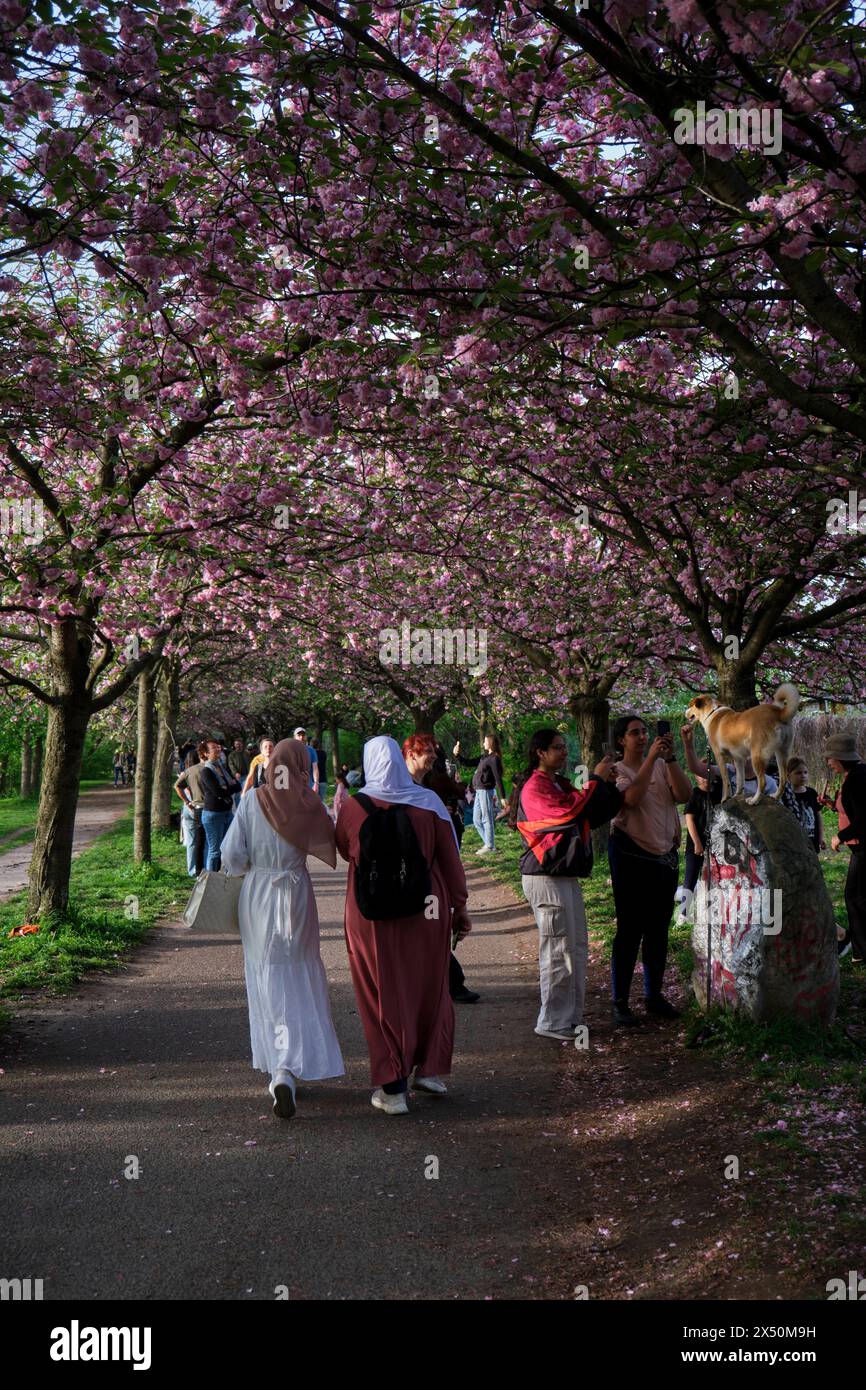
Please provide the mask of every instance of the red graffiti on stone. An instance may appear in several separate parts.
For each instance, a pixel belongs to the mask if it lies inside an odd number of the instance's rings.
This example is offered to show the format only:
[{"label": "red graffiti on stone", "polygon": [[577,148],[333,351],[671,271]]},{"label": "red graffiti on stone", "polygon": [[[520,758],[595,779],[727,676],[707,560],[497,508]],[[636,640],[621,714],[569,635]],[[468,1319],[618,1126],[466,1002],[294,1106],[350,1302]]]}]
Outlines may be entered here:
[{"label": "red graffiti on stone", "polygon": [[821,1019],[826,1021],[832,1016],[835,990],[835,981],[830,981],[822,985],[800,991],[795,997],[793,1006],[796,1014],[805,1019],[813,1018],[816,1013]]}]

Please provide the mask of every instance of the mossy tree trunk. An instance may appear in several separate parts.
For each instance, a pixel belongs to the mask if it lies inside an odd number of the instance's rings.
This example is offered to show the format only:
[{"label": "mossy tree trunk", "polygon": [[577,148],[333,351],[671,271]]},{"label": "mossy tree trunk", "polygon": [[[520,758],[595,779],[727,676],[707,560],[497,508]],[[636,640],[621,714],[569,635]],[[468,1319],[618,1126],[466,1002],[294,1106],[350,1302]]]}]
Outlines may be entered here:
[{"label": "mossy tree trunk", "polygon": [[145,670],[140,673],[137,679],[138,692],[137,715],[137,751],[134,808],[134,835],[133,858],[138,863],[149,863],[151,859],[151,795],[153,782],[154,728],[154,674],[152,670]]},{"label": "mossy tree trunk", "polygon": [[29,736],[22,741],[21,749],[20,794],[22,798],[30,797],[33,789],[32,769],[33,765],[32,747]]},{"label": "mossy tree trunk", "polygon": [[171,800],[174,779],[176,746],[175,739],[180,710],[180,691],[179,670],[176,662],[169,659],[161,664],[157,679],[156,698],[157,731],[152,794],[151,799],[151,821],[153,829],[165,831],[170,829]]},{"label": "mossy tree trunk", "polygon": [[33,747],[32,767],[31,774],[31,784],[32,792],[37,792],[41,785],[43,761],[44,757],[44,737],[40,735],[34,740]]}]

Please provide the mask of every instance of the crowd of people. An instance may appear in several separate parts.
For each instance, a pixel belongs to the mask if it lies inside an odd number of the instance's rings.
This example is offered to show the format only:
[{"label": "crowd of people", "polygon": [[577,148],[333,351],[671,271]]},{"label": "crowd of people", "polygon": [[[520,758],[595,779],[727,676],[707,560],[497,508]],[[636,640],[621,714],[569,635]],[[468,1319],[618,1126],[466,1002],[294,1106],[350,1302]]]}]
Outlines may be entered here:
[{"label": "crowd of people", "polygon": [[[604,757],[577,786],[563,774],[568,754],[565,737],[555,728],[538,729],[530,739],[527,764],[506,796],[500,742],[488,734],[477,758],[464,757],[458,742],[450,759],[432,735],[413,735],[401,747],[384,734],[365,743],[362,769],[339,768],[331,811],[326,804],[327,767],[324,753],[299,725],[289,740],[261,739],[256,752],[237,739],[230,750],[212,737],[186,749],[176,789],[182,801],[188,869],[195,876],[204,868],[245,876],[239,903],[254,1068],[267,1072],[276,1115],[288,1119],[295,1113],[297,1083],[339,1076],[344,1071],[319,950],[318,918],[307,855],[335,867],[338,853],[349,865],[344,921],[351,976],[368,1046],[374,1106],[390,1115],[407,1112],[409,1089],[441,1095],[452,1063],[455,1001],[473,1003],[480,995],[468,988],[454,949],[471,930],[460,845],[469,815],[482,842],[478,854],[494,853],[497,820],[506,817],[522,838],[521,882],[539,931],[540,1005],[534,1031],[542,1037],[572,1040],[583,1023],[588,953],[587,926],[580,881],[593,871],[592,830],[609,825],[608,854],[616,927],[611,954],[612,1017],[616,1026],[635,1027],[642,1021],[630,1005],[637,955],[642,955],[645,1013],[666,1020],[680,1016],[663,992],[669,927],[678,893],[693,889],[702,871],[712,805],[721,798],[720,778],[695,753],[690,726],[682,730],[685,760],[694,784],[679,763],[667,724],[652,737],[639,715],[617,719]],[[827,767],[842,780],[830,799],[809,787],[806,765],[796,757],[785,766],[782,799],[816,853],[822,849],[821,801],[838,813],[839,828],[830,845],[852,851],[845,893],[850,928],[838,948],[861,963],[866,953],[866,891],[862,855],[866,839],[866,768],[849,736],[835,735],[825,744]],[[686,828],[685,876],[680,886],[681,806]],[[472,769],[468,785],[461,780],[461,769]]]},{"label": "crowd of people", "polygon": [[[677,897],[693,890],[703,870],[711,809],[722,797],[721,776],[695,754],[692,726],[681,729],[686,765],[695,778],[694,786],[679,765],[670,728],[661,729],[651,741],[644,719],[626,714],[613,727],[613,745],[583,786],[576,788],[561,774],[567,757],[564,737],[554,729],[539,730],[531,739],[527,769],[511,794],[511,820],[527,844],[521,862],[523,889],[538,924],[542,1003],[535,1031],[547,1036],[569,1039],[582,1021],[587,951],[587,929],[579,880],[592,870],[591,830],[609,821],[608,856],[616,920],[611,956],[612,1016],[616,1026],[636,1027],[642,1020],[631,1008],[630,994],[638,953],[642,956],[645,1012],[673,1020],[679,1012],[662,994],[670,923]],[[850,735],[833,735],[823,750],[830,774],[840,777],[839,789],[831,799],[807,785],[808,772],[802,758],[787,762],[780,801],[793,814],[815,854],[824,847],[820,810],[822,803],[838,814],[839,829],[830,842],[834,852],[846,846],[851,852],[845,890],[848,930],[839,929],[838,952],[861,964],[866,956],[866,879],[861,851],[866,843],[866,768]],[[687,837],[684,882],[679,885],[680,807],[684,808]],[[753,794],[757,785],[754,768],[746,762],[745,795]],[[766,795],[778,790],[778,780],[767,777]]]}]

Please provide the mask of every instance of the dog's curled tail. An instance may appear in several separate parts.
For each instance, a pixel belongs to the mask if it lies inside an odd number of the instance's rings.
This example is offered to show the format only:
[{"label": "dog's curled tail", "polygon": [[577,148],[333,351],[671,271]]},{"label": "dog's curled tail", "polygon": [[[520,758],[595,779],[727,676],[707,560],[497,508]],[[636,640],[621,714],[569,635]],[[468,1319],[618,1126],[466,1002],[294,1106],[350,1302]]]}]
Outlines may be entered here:
[{"label": "dog's curled tail", "polygon": [[796,687],[790,683],[784,683],[777,688],[772,703],[783,710],[779,722],[787,724],[796,712],[800,701],[799,693]]}]

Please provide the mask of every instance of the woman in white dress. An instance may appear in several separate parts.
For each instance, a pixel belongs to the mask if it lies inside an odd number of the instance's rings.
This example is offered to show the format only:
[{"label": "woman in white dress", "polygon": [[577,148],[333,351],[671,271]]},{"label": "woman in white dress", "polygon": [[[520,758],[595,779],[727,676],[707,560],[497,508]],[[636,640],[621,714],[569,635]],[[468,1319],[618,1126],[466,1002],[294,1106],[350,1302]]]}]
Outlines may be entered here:
[{"label": "woman in white dress", "polygon": [[309,751],[298,740],[283,740],[273,749],[263,786],[243,797],[221,847],[222,867],[230,875],[246,874],[239,901],[239,917],[249,1009],[253,1067],[269,1073],[275,1115],[289,1120],[295,1113],[296,1080],[319,1080],[344,1075],[344,1066],[331,1015],[327,980],[320,954],[318,913],[305,857],[310,854],[336,867],[335,827],[319,796],[309,788]]}]

